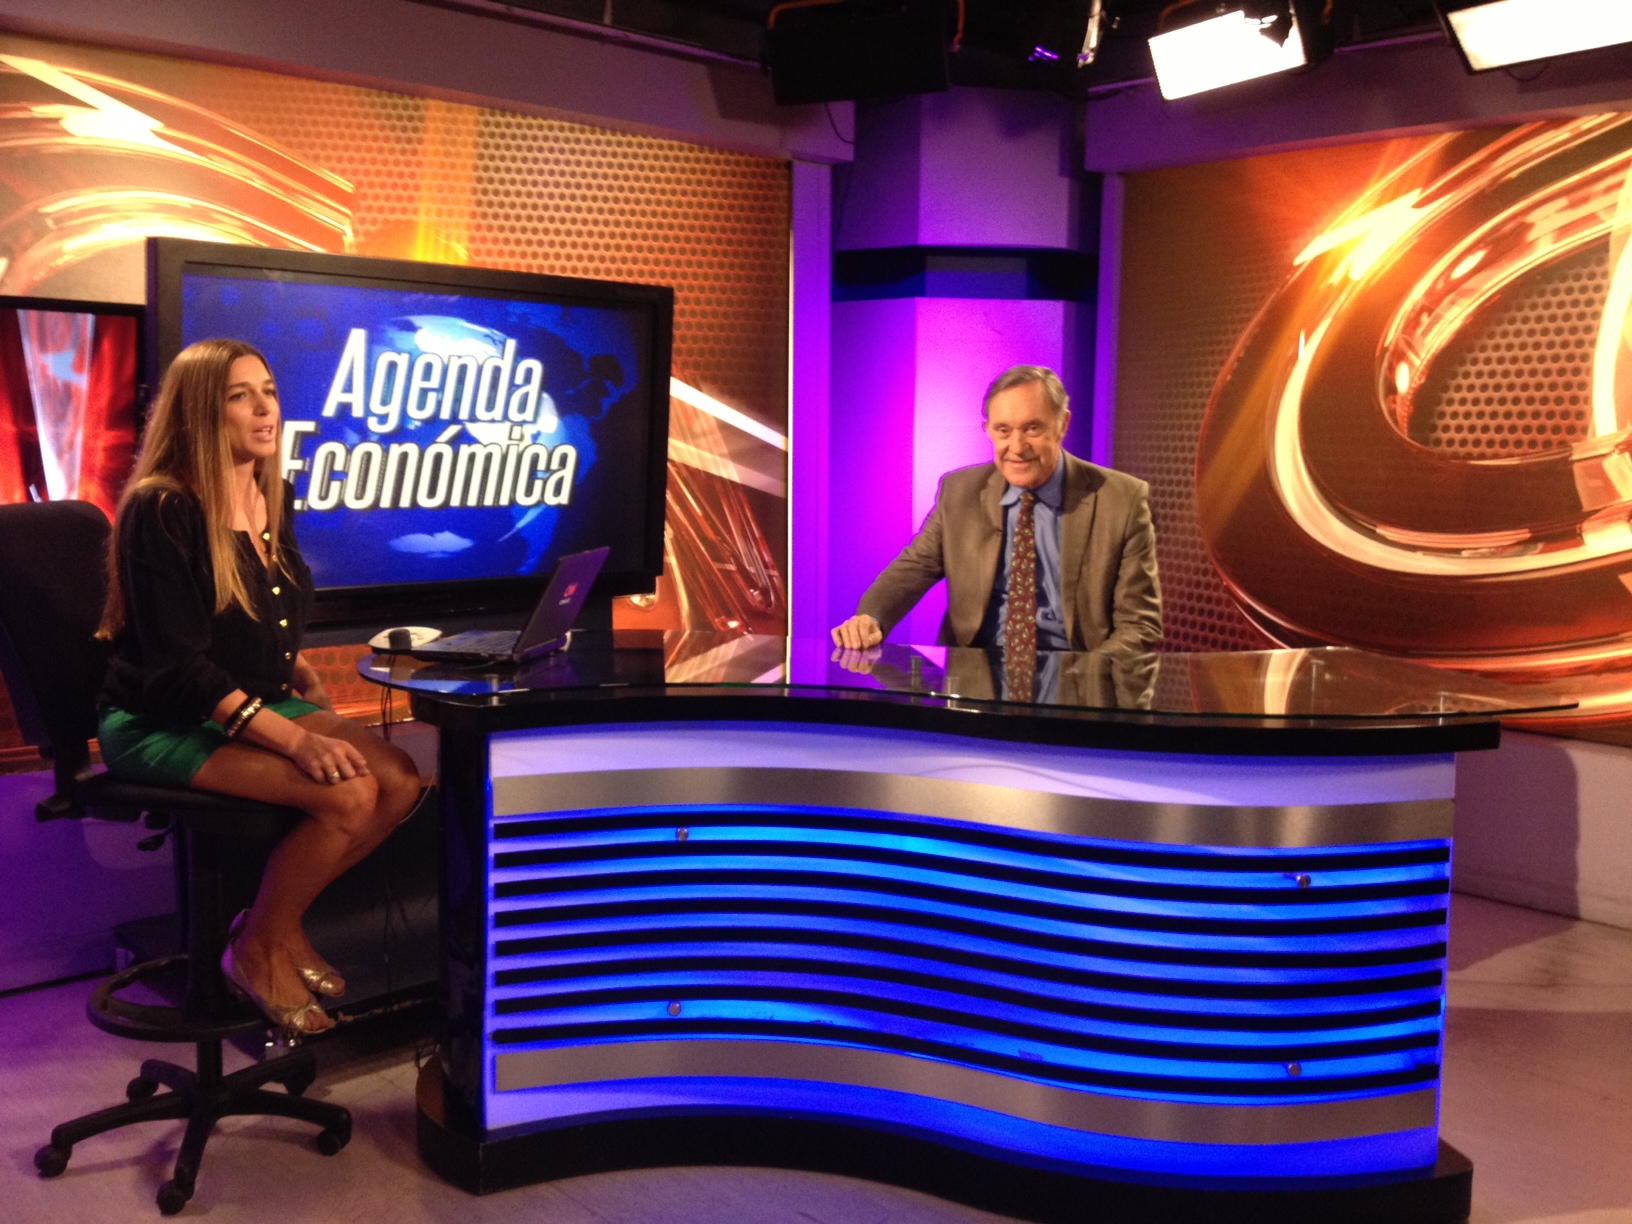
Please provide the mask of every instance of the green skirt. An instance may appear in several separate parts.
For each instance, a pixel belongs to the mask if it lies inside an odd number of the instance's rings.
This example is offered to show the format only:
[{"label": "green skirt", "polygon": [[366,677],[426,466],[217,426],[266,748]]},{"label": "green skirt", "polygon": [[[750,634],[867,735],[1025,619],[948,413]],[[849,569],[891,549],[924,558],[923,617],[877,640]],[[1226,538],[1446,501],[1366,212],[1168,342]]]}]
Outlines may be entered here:
[{"label": "green skirt", "polygon": [[[193,726],[180,728],[103,703],[99,708],[98,737],[104,762],[111,772],[129,781],[161,785],[187,786],[211,754],[229,742],[221,727],[210,719]],[[295,696],[266,704],[262,707],[292,721],[322,708]]]}]

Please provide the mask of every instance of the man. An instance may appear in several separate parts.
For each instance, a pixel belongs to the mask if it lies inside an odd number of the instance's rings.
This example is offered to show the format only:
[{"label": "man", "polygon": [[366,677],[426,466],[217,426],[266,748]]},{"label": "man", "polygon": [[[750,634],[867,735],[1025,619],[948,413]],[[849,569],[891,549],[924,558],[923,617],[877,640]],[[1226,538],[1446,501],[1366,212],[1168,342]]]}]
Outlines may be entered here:
[{"label": "man", "polygon": [[993,462],[950,472],[940,482],[935,506],[915,538],[862,595],[857,614],[831,630],[835,644],[851,651],[875,647],[937,581],[946,578],[948,606],[938,639],[944,645],[1001,646],[1013,654],[1038,650],[1154,649],[1162,634],[1154,534],[1145,481],[1076,459],[1061,448],[1070,416],[1065,388],[1050,369],[1022,364],[1004,372],[988,388],[983,405],[984,426],[993,446]]}]

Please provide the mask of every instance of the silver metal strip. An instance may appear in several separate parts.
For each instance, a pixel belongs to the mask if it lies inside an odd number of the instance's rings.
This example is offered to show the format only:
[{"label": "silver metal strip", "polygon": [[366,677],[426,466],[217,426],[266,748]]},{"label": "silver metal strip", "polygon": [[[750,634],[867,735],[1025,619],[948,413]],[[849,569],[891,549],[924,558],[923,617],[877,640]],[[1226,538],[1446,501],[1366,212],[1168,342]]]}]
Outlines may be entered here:
[{"label": "silver metal strip", "polygon": [[692,769],[621,770],[493,778],[493,812],[500,817],[625,806],[753,804],[818,805],[930,817],[1036,832],[1180,846],[1291,848],[1364,845],[1451,837],[1454,806],[1449,798],[1380,803],[1257,807],[1147,802],[1066,795],[983,783],[876,773],[811,769],[712,767]]},{"label": "silver metal strip", "polygon": [[859,1048],[783,1041],[703,1040],[621,1041],[496,1054],[494,1060],[497,1092],[647,1079],[713,1077],[802,1081],[879,1089],[946,1101],[1076,1131],[1157,1141],[1241,1145],[1275,1145],[1362,1137],[1436,1126],[1438,1089],[1420,1088],[1379,1097],[1313,1103],[1214,1105],[1144,1099],[1053,1086],[935,1060]]}]

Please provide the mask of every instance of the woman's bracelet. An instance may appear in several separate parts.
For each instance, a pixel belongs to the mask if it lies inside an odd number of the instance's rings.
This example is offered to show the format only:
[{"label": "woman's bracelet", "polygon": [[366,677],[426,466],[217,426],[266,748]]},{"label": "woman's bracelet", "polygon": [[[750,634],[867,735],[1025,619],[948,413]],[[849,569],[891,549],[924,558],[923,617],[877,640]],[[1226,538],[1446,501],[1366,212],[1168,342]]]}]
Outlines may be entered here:
[{"label": "woman's bracelet", "polygon": [[262,698],[256,697],[247,700],[235,711],[224,728],[225,737],[230,740],[238,736],[264,705]]}]

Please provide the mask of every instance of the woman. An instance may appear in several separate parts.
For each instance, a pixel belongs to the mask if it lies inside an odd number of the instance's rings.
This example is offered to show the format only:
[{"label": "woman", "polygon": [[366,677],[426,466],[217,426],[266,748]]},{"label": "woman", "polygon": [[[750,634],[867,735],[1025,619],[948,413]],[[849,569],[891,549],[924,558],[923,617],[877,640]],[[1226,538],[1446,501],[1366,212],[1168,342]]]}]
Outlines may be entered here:
[{"label": "woman", "polygon": [[302,915],[325,886],[375,848],[410,812],[420,791],[417,773],[408,755],[334,712],[316,672],[298,653],[313,593],[312,578],[290,530],[293,490],[280,476],[281,426],[276,386],[263,356],[246,343],[216,339],[191,344],[169,367],[152,408],[136,470],[125,490],[110,543],[108,601],[98,635],[112,640],[112,657],[100,700],[100,745],[110,770],[131,780],[190,786],[297,808],[307,815],[274,849],[252,907],[235,922],[221,967],[232,984],[290,1038],[323,1031],[335,1024],[313,995],[338,996],[345,985],[305,938]]}]

